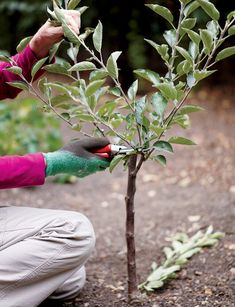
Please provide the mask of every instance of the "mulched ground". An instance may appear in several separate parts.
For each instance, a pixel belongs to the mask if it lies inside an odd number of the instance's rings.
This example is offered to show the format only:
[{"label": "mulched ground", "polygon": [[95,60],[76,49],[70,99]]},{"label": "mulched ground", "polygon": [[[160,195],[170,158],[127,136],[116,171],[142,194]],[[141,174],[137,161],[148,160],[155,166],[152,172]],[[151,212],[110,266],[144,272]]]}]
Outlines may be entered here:
[{"label": "mulched ground", "polygon": [[[235,214],[235,144],[234,140],[235,124],[235,91],[227,86],[219,89],[211,88],[201,89],[188,101],[205,107],[206,111],[192,115],[192,129],[185,131],[176,128],[176,134],[192,138],[199,146],[175,146],[175,154],[168,157],[168,166],[164,168],[153,162],[147,162],[139,174],[136,198],[136,237],[138,276],[139,282],[143,282],[150,271],[152,261],[160,262],[163,257],[162,248],[170,243],[164,239],[178,232],[194,233],[199,229],[204,229],[211,223],[215,229],[226,233],[225,238],[215,247],[211,249],[205,249],[199,254],[193,257],[189,264],[178,274],[178,278],[172,281],[162,289],[150,295],[142,294],[141,300],[132,304],[136,307],[197,307],[205,306],[212,307],[217,306],[230,307],[235,306],[235,226],[234,222]],[[128,306],[126,299],[126,254],[124,229],[125,221],[125,213],[124,198],[126,186],[126,173],[120,168],[111,174],[107,173],[94,175],[79,181],[73,185],[61,185],[55,184],[48,180],[45,186],[34,189],[28,189],[1,191],[1,202],[9,204],[39,207],[56,208],[80,211],[88,216],[94,226],[97,238],[96,249],[87,265],[87,283],[84,290],[72,306],[91,307],[124,307]],[[72,134],[65,129],[65,138],[67,141]]]}]

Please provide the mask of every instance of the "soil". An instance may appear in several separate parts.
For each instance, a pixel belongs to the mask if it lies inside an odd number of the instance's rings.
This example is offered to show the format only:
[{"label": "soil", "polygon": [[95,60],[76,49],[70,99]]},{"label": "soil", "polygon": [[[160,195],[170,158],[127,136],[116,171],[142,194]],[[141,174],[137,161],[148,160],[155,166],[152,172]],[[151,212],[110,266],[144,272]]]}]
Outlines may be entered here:
[{"label": "soil", "polygon": [[[223,231],[226,235],[216,247],[206,249],[194,256],[178,275],[177,279],[171,281],[160,290],[150,294],[144,294],[131,306],[158,307],[197,307],[206,306],[210,307],[219,306],[230,307],[235,306],[235,226],[234,222],[235,214],[235,144],[234,140],[235,122],[235,91],[230,87],[201,89],[190,98],[188,102],[203,106],[206,110],[191,116],[193,128],[186,131],[177,128],[174,134],[192,138],[199,146],[175,146],[175,155],[168,155],[168,166],[164,168],[155,162],[150,161],[145,163],[138,176],[136,200],[136,237],[138,281],[142,283],[150,272],[150,266],[153,261],[160,263],[163,258],[162,248],[170,243],[165,239],[178,232],[184,232],[191,234],[210,225],[216,230]],[[126,283],[125,212],[124,199],[127,175],[120,166],[110,176],[109,172],[94,175],[69,185],[54,184],[50,179],[43,187],[32,189],[17,189],[5,191],[1,191],[1,202],[16,205],[65,209],[80,211],[89,217],[95,228],[97,240],[96,249],[87,265],[87,282],[84,290],[71,306],[92,307],[127,307]],[[71,133],[64,128],[65,142],[71,137]]]}]

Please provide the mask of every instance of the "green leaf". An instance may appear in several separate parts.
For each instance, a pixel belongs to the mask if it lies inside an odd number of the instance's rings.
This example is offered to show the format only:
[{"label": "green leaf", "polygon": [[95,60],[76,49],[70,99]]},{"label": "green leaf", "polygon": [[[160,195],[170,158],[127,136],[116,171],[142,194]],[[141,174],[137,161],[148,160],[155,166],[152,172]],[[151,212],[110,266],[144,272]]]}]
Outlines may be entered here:
[{"label": "green leaf", "polygon": [[106,70],[102,69],[97,69],[95,70],[90,73],[89,80],[92,81],[102,79],[108,76],[108,72]]},{"label": "green leaf", "polygon": [[50,49],[49,53],[49,57],[48,62],[50,63],[53,59],[57,53],[58,50],[62,42],[61,40],[59,43],[52,45],[54,46]]},{"label": "green leaf", "polygon": [[47,7],[47,14],[49,18],[50,22],[51,20],[55,26],[60,24],[61,26],[61,22],[59,22],[57,17],[55,13],[54,11],[53,13],[52,9],[51,11],[49,7]]},{"label": "green leaf", "polygon": [[165,166],[166,166],[167,162],[166,158],[164,158],[166,157],[162,155],[158,155],[156,156],[152,156],[151,159],[159,163],[160,165]]},{"label": "green leaf", "polygon": [[60,64],[58,63],[54,63],[56,64],[51,64],[44,66],[44,69],[49,72],[52,73],[66,75],[70,75],[69,70],[70,72],[69,68],[71,67],[69,63],[65,64],[64,63]]},{"label": "green leaf", "polygon": [[116,79],[118,78],[118,72],[117,59],[118,59],[122,52],[118,51],[114,52],[110,55],[110,56],[107,61],[107,69],[109,73],[111,76],[112,77]]},{"label": "green leaf", "polygon": [[199,45],[201,40],[200,35],[194,31],[184,28],[182,29],[187,33],[189,37],[195,44]]},{"label": "green leaf", "polygon": [[87,87],[85,93],[86,97],[88,97],[92,95],[104,84],[105,80],[106,79],[101,79],[103,80],[96,80],[90,83]]},{"label": "green leaf", "polygon": [[163,120],[164,112],[166,108],[167,104],[167,100],[165,98],[161,93],[157,92],[152,95],[151,103],[152,103],[154,110],[159,117],[160,117],[161,121]]},{"label": "green leaf", "polygon": [[17,75],[21,75],[22,73],[22,68],[21,68],[17,66],[10,66],[12,67],[8,67],[4,69],[6,70]]},{"label": "green leaf", "polygon": [[66,120],[70,120],[70,114],[66,112],[62,113],[61,112],[61,116]]},{"label": "green leaf", "polygon": [[30,37],[27,37],[21,40],[19,44],[17,45],[16,49],[18,53],[21,53],[25,48],[28,44],[32,38],[32,36],[28,36]]},{"label": "green leaf", "polygon": [[160,288],[164,285],[163,281],[159,280],[156,280],[152,281],[148,282],[148,283],[147,287],[152,289],[156,289]]},{"label": "green leaf", "polygon": [[175,30],[167,30],[169,31],[165,31],[163,35],[163,36],[168,44],[169,44],[170,47],[174,47],[175,46],[177,41],[176,32]]},{"label": "green leaf", "polygon": [[0,61],[8,63],[12,63],[10,62],[12,61],[10,57],[4,54],[0,54]]},{"label": "green leaf", "polygon": [[146,96],[144,96],[142,97],[136,101],[135,108],[135,116],[138,124],[142,124],[143,118],[143,114],[146,106],[146,102],[147,102]]},{"label": "green leaf", "polygon": [[235,35],[235,25],[233,25],[233,26],[229,28],[228,33],[230,36]]},{"label": "green leaf", "polygon": [[165,7],[155,4],[146,4],[147,8],[148,7],[156,13],[164,18],[171,24],[173,23],[174,18],[170,10]]},{"label": "green leaf", "polygon": [[33,79],[36,74],[42,67],[45,63],[47,61],[48,57],[46,57],[39,60],[39,61],[35,63],[32,69],[31,74],[31,75]]},{"label": "green leaf", "polygon": [[94,119],[92,115],[79,113],[78,112],[77,116],[80,121],[89,122],[94,122]]},{"label": "green leaf", "polygon": [[94,63],[86,61],[84,61],[79,63],[78,63],[73,66],[68,70],[71,71],[85,71],[92,70],[96,69],[96,67]]},{"label": "green leaf", "polygon": [[120,97],[121,96],[121,92],[119,88],[117,87],[112,87],[114,88],[110,88],[108,92],[113,95],[117,97]]},{"label": "green leaf", "polygon": [[70,91],[67,86],[61,83],[57,82],[53,83],[54,82],[51,82],[44,84],[46,87],[53,88],[57,90],[66,94],[69,94],[70,96]]},{"label": "green leaf", "polygon": [[196,18],[186,18],[188,19],[184,19],[181,24],[181,29],[184,28],[189,29],[187,30],[194,28],[196,24],[197,20]]},{"label": "green leaf", "polygon": [[150,128],[149,128],[155,135],[159,136],[165,131],[164,128],[157,126],[159,123],[156,121],[154,121],[153,124],[150,124]]},{"label": "green leaf", "polygon": [[187,17],[191,14],[198,8],[199,8],[200,5],[199,4],[197,1],[193,1],[193,2],[186,6],[186,8],[184,10],[184,15]]},{"label": "green leaf", "polygon": [[171,258],[173,256],[174,252],[170,247],[164,247],[163,249],[163,253],[164,252],[167,259],[167,260]]},{"label": "green leaf", "polygon": [[168,141],[169,143],[174,144],[189,145],[195,145],[197,144],[192,141],[186,138],[182,137],[171,137]]},{"label": "green leaf", "polygon": [[213,38],[217,38],[219,31],[220,27],[218,21],[213,20],[209,22],[208,22],[206,26],[207,26],[207,28],[211,33],[213,37]]},{"label": "green leaf", "polygon": [[51,98],[50,102],[52,106],[57,107],[59,107],[59,105],[68,101],[68,100],[72,100],[71,99],[68,95],[56,95],[58,96],[53,96],[55,97]]},{"label": "green leaf", "polygon": [[189,53],[194,61],[195,61],[197,57],[199,54],[199,48],[197,44],[193,42],[190,42],[189,47]]},{"label": "green leaf", "polygon": [[187,84],[189,88],[193,88],[196,84],[196,80],[193,75],[194,74],[190,74],[188,75],[187,76]]},{"label": "green leaf", "polygon": [[81,16],[88,8],[88,6],[84,6],[79,8],[78,9],[78,10],[80,13]]},{"label": "green leaf", "polygon": [[176,258],[175,264],[180,266],[184,265],[188,263],[188,260],[185,258],[181,257],[177,259]]},{"label": "green leaf", "polygon": [[160,78],[159,74],[158,74],[155,72],[151,70],[145,69],[136,69],[138,70],[134,70],[134,73],[141,77],[142,78],[153,83],[154,85],[158,85],[160,82]]},{"label": "green leaf", "polygon": [[177,46],[175,47],[178,52],[189,62],[192,62],[192,59],[190,55],[184,48]]},{"label": "green leaf", "polygon": [[228,14],[227,19],[229,21],[231,21],[235,16],[235,10],[233,11],[232,11]]},{"label": "green leaf", "polygon": [[68,10],[72,10],[76,9],[78,5],[81,1],[82,0],[70,0],[68,4]]},{"label": "green leaf", "polygon": [[38,82],[38,87],[41,92],[46,95],[47,91],[47,86],[46,88],[45,83],[47,83],[47,81],[48,81],[46,77],[41,78]]},{"label": "green leaf", "polygon": [[63,28],[64,34],[65,37],[71,42],[75,44],[80,44],[80,41],[78,35],[67,25],[65,17],[62,10],[60,9],[56,6],[54,6],[54,11],[58,20],[61,22]]},{"label": "green leaf", "polygon": [[99,52],[101,52],[102,47],[103,31],[103,27],[101,22],[99,20],[97,27],[96,27],[94,32],[93,35],[93,42],[95,49]]},{"label": "green leaf", "polygon": [[185,114],[183,115],[178,115],[174,116],[174,117],[171,123],[171,126],[175,124],[177,124],[184,129],[186,129],[190,127],[190,125],[189,116]]},{"label": "green leaf", "polygon": [[212,234],[211,233],[211,238],[214,239],[219,239],[223,238],[225,234],[221,232],[216,232]]},{"label": "green leaf", "polygon": [[115,101],[109,101],[107,102],[101,106],[98,112],[98,116],[102,117],[103,116],[110,116],[114,110],[116,106],[117,105]]},{"label": "green leaf", "polygon": [[145,41],[149,43],[159,54],[163,60],[167,61],[169,59],[169,55],[168,52],[169,48],[168,45],[164,44],[160,45],[151,40],[145,39]]},{"label": "green leaf", "polygon": [[154,147],[159,150],[168,152],[173,153],[173,149],[172,145],[168,142],[164,141],[158,141],[154,143],[153,146]]},{"label": "green leaf", "polygon": [[196,247],[192,249],[187,251],[180,256],[179,259],[186,258],[184,259],[188,259],[190,258],[195,254],[201,251],[201,248],[197,247]]},{"label": "green leaf", "polygon": [[22,90],[27,90],[29,89],[27,84],[25,82],[19,81],[15,81],[13,82],[6,82],[8,85],[9,83],[9,85]]},{"label": "green leaf", "polygon": [[193,74],[195,79],[196,79],[197,82],[202,80],[208,77],[217,71],[217,70],[208,71],[206,70],[195,70],[194,74]]},{"label": "green leaf", "polygon": [[53,8],[58,8],[56,7],[62,8],[62,0],[53,0]]},{"label": "green leaf", "polygon": [[226,48],[218,53],[216,57],[216,60],[215,61],[217,62],[229,57],[235,54],[235,47],[230,47]]},{"label": "green leaf", "polygon": [[192,61],[189,61],[185,60],[183,65],[183,69],[184,73],[188,74],[192,69]]},{"label": "green leaf", "polygon": [[158,84],[157,87],[165,98],[171,99],[174,100],[177,98],[177,91],[173,84],[165,82],[164,83]]},{"label": "green leaf", "polygon": [[219,20],[220,16],[220,13],[219,12],[214,5],[214,4],[207,0],[197,0],[197,1],[205,12],[214,20]]},{"label": "green leaf", "polygon": [[114,157],[111,162],[109,168],[110,172],[112,172],[117,165],[123,160],[124,156],[122,155],[118,155]]},{"label": "green leaf", "polygon": [[184,75],[182,74],[187,74],[192,71],[193,67],[192,66],[192,61],[190,61],[190,62],[186,60],[181,62],[177,65],[177,69],[176,69],[179,76]]},{"label": "green leaf", "polygon": [[205,30],[200,30],[200,36],[203,42],[204,48],[205,48],[205,52],[208,56],[212,50],[213,46],[213,37],[212,33],[208,30],[203,29]]},{"label": "green leaf", "polygon": [[132,84],[128,90],[128,93],[127,94],[129,99],[133,101],[135,99],[138,89],[138,80],[135,80]]},{"label": "green leaf", "polygon": [[123,120],[120,118],[115,118],[117,119],[113,118],[110,122],[110,123],[114,129],[116,129],[122,124]]},{"label": "green leaf", "polygon": [[79,124],[73,124],[72,127],[73,130],[77,131],[81,131],[81,127],[82,128]]},{"label": "green leaf", "polygon": [[176,113],[182,115],[191,113],[196,112],[202,111],[205,110],[201,107],[196,105],[188,105],[181,107],[179,111]]}]

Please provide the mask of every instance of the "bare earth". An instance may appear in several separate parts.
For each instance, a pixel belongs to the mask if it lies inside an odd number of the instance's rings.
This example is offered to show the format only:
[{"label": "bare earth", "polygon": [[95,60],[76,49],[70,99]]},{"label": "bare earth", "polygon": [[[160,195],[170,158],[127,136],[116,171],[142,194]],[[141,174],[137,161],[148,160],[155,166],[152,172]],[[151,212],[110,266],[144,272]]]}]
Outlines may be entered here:
[{"label": "bare earth", "polygon": [[[230,307],[235,306],[235,195],[235,144],[234,140],[235,124],[235,91],[225,87],[221,89],[201,89],[188,102],[204,106],[206,111],[192,115],[192,129],[185,131],[177,128],[176,134],[192,138],[199,146],[175,146],[175,154],[168,157],[168,166],[164,168],[153,162],[147,162],[141,170],[138,180],[138,189],[136,197],[136,236],[138,275],[139,282],[143,282],[150,271],[152,261],[160,262],[163,257],[162,248],[170,243],[164,239],[178,232],[194,233],[199,229],[205,229],[208,225],[212,224],[216,230],[223,231],[226,235],[219,245],[211,249],[205,249],[199,254],[193,257],[189,264],[178,274],[178,278],[170,283],[160,290],[150,295],[143,294],[141,302],[135,302],[132,306],[157,307],[194,307],[209,306]],[[82,307],[123,307],[128,306],[126,299],[126,256],[124,227],[125,223],[125,213],[124,198],[126,186],[126,174],[120,166],[110,176],[109,172],[94,175],[79,181],[72,185],[63,185],[55,184],[48,180],[47,184],[42,187],[34,189],[18,189],[6,191],[1,191],[1,203],[23,206],[27,206],[65,209],[79,211],[87,215],[94,225],[97,237],[96,250],[87,265],[87,283],[85,289],[71,306]],[[65,129],[65,141],[71,137],[71,133]]]}]

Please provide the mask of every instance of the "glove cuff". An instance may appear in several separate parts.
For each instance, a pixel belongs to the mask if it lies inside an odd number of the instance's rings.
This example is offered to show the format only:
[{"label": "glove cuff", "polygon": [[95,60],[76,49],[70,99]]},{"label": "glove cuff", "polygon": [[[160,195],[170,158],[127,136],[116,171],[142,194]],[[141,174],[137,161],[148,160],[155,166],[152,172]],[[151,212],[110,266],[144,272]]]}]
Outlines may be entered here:
[{"label": "glove cuff", "polygon": [[74,155],[68,152],[60,151],[57,151],[53,152],[45,153],[44,156],[46,160],[46,177],[50,176],[54,176],[58,174],[65,173],[69,174],[70,172],[70,170],[68,168],[68,159],[74,159]]},{"label": "glove cuff", "polygon": [[57,174],[56,169],[58,168],[53,166],[56,164],[57,156],[57,152],[48,152],[43,154],[46,161],[46,177],[51,176],[53,176]]}]

